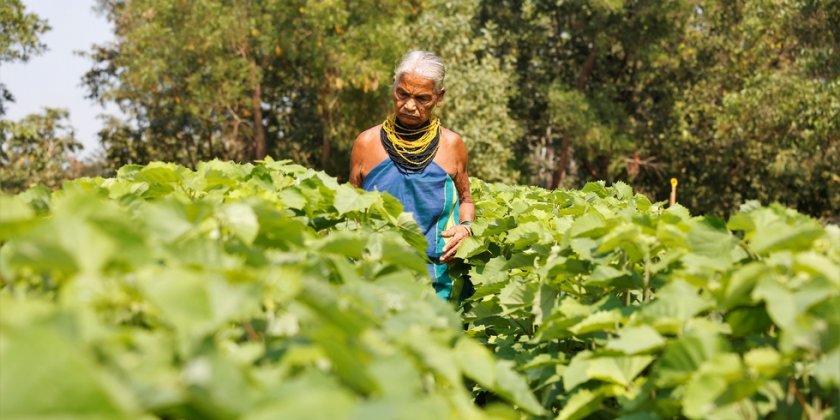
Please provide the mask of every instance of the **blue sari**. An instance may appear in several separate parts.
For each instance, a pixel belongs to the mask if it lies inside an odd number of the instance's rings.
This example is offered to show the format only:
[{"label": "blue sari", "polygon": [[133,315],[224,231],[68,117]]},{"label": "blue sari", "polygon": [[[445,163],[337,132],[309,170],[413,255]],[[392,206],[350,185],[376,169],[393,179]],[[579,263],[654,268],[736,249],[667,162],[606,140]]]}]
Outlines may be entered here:
[{"label": "blue sari", "polygon": [[446,263],[438,263],[445,244],[441,233],[459,223],[459,200],[454,181],[445,170],[433,161],[419,173],[403,173],[390,158],[386,158],[367,174],[362,185],[363,190],[388,192],[401,202],[405,211],[412,213],[427,241],[426,255],[429,259],[427,269],[437,296],[449,300],[452,294],[452,283]]}]

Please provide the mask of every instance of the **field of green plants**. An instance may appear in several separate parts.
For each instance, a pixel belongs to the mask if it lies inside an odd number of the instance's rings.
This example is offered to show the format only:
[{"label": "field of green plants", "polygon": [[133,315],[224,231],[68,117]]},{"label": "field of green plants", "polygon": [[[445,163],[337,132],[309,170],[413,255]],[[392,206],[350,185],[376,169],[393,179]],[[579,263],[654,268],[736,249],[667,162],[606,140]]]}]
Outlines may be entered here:
[{"label": "field of green plants", "polygon": [[684,207],[653,203],[624,184],[589,183],[579,192],[472,182],[477,211],[473,237],[463,244],[452,269],[470,281],[455,285],[475,292],[461,303],[437,299],[425,275],[423,235],[393,196],[359,191],[323,174],[288,162],[268,160],[258,165],[208,161],[193,170],[165,163],[123,167],[113,179],[74,179],[55,192],[38,187],[14,196],[0,195],[0,418],[338,419],[605,418],[642,419],[671,418],[838,418],[840,399],[840,230],[783,207],[749,202],[728,220],[691,215]]}]

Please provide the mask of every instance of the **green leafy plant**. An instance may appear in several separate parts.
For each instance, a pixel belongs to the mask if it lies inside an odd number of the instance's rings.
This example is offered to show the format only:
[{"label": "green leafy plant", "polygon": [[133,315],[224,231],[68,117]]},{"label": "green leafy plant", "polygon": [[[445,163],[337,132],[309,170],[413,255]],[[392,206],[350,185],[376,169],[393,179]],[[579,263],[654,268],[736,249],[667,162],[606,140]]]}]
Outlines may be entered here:
[{"label": "green leafy plant", "polygon": [[840,380],[840,230],[778,205],[764,207],[751,201],[728,220],[690,214],[684,207],[653,203],[624,184],[589,183],[579,192],[472,182],[478,213],[473,237],[463,243],[452,271],[468,277],[476,291],[456,308],[435,296],[426,276],[423,235],[395,198],[338,184],[333,177],[287,162],[268,160],[256,165],[209,161],[192,170],[168,163],[123,166],[114,178],[78,178],[53,193],[41,186],[14,196],[0,195],[0,394],[0,417],[59,416],[218,418],[338,417],[343,418],[483,418],[487,417],[628,418],[836,418]]},{"label": "green leafy plant", "polygon": [[626,184],[589,183],[580,191],[557,191],[473,182],[478,217],[473,226],[476,235],[458,251],[477,291],[464,307],[464,318],[469,324],[468,334],[492,347],[497,357],[512,361],[525,373],[542,404],[561,418],[640,416],[646,418],[688,417],[695,418],[836,416],[840,365],[840,321],[836,309],[840,299],[840,230],[777,205],[762,207],[751,201],[726,222],[713,217],[693,217],[680,205],[667,208],[633,192]]},{"label": "green leafy plant", "polygon": [[113,179],[82,179],[66,183],[58,192],[37,188],[16,196],[0,196],[3,211],[0,217],[1,265],[0,320],[0,417],[9,418],[57,415],[133,418],[143,415],[186,418],[297,418],[309,416],[336,418],[408,418],[420,414],[444,418],[483,418],[489,414],[474,404],[465,382],[477,382],[512,405],[535,415],[544,412],[523,379],[508,362],[497,361],[487,349],[464,335],[459,318],[451,306],[436,297],[429,286],[421,253],[426,242],[413,220],[392,196],[357,191],[322,174],[293,164],[268,160],[259,166],[207,161],[194,171],[166,163],[123,167]]}]

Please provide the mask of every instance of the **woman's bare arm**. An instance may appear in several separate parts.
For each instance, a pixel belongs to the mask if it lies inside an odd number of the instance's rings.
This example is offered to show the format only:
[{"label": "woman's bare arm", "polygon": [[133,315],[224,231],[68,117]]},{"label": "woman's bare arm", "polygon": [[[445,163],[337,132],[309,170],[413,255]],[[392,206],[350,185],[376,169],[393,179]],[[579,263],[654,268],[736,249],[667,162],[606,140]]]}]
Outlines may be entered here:
[{"label": "woman's bare arm", "polygon": [[[475,207],[470,191],[469,178],[467,170],[468,158],[467,150],[462,138],[456,134],[452,151],[456,160],[456,168],[455,175],[453,180],[457,191],[459,195],[460,206],[459,207],[459,218],[461,222],[468,221],[473,221],[475,218]],[[441,257],[441,262],[447,262],[454,256],[461,243],[465,238],[470,236],[471,232],[466,226],[459,225],[442,232],[442,236],[452,238],[443,249],[443,254]]]}]

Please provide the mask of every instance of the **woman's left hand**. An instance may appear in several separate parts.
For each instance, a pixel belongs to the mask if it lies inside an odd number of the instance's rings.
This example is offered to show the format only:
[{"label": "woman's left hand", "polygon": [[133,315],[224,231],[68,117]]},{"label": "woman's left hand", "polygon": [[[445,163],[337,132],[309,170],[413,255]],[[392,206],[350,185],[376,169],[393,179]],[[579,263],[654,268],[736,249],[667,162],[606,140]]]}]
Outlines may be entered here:
[{"label": "woman's left hand", "polygon": [[449,240],[443,249],[443,253],[440,258],[440,262],[443,263],[449,262],[455,255],[462,241],[471,236],[470,229],[464,225],[458,225],[442,232],[441,235],[444,238],[449,238]]}]

